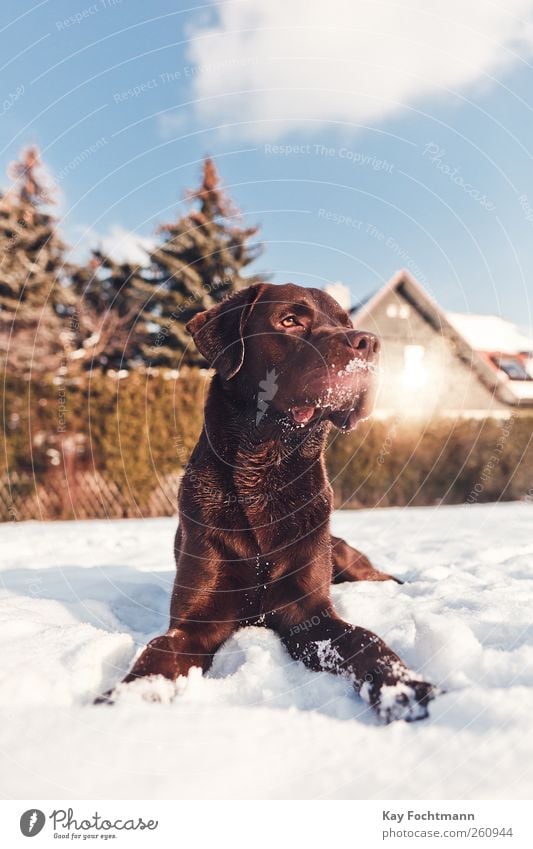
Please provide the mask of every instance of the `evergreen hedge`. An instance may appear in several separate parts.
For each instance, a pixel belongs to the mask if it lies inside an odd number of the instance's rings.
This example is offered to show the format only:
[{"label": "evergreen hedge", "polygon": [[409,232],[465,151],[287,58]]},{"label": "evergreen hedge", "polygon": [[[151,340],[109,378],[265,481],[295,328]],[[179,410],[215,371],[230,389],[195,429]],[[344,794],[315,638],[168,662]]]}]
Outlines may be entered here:
[{"label": "evergreen hedge", "polygon": [[[44,484],[68,465],[70,470],[97,470],[120,487],[128,487],[137,503],[144,504],[163,476],[183,469],[201,428],[204,398],[210,376],[204,371],[186,367],[180,371],[131,372],[121,380],[116,373],[95,373],[81,382],[28,381],[20,377],[3,375],[3,448],[0,461],[0,476],[5,481],[15,472],[26,481]],[[533,497],[533,416],[515,415],[509,419],[459,420],[442,419],[423,423],[397,419],[365,421],[350,435],[332,431],[327,459],[337,507],[360,507],[470,503]]]},{"label": "evergreen hedge", "polygon": [[517,500],[533,496],[533,416],[516,414],[507,419],[437,419],[419,423],[401,419],[373,420],[360,424],[355,432],[346,435],[333,433],[327,459],[337,507],[361,507],[477,503],[504,500]]}]

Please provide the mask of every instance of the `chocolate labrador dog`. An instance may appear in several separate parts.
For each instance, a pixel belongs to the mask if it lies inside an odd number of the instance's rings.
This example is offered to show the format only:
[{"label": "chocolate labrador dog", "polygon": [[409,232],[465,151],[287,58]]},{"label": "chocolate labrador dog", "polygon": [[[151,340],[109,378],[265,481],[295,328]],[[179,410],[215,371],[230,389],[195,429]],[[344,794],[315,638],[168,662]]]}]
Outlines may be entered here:
[{"label": "chocolate labrador dog", "polygon": [[174,544],[177,568],[167,633],[149,642],[124,681],[129,683],[140,677],[160,675],[173,680],[197,666],[207,671],[217,650],[240,627],[253,625],[271,628],[278,634],[292,657],[314,670],[326,670],[347,678],[384,721],[423,719],[437,690],[412,672],[377,635],[341,620],[330,601],[330,581],[395,580],[372,566],[367,558],[330,533],[332,490],[327,478],[323,454],[330,425],[347,432],[372,410],[379,342],[374,335],[354,329],[349,316],[332,297],[317,289],[260,283],[249,287],[209,310],[198,314],[186,325],[199,351],[215,371],[206,400],[204,428],[183,476],[179,494],[179,526]]}]

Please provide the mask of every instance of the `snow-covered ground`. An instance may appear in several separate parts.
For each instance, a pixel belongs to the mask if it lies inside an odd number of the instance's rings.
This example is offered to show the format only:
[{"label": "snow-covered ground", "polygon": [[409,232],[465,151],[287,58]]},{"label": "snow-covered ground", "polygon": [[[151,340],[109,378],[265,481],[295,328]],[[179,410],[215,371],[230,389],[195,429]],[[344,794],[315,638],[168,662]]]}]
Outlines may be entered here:
[{"label": "snow-covered ground", "polygon": [[336,607],[346,619],[375,630],[416,670],[449,691],[432,705],[430,721],[379,726],[347,683],[327,674],[314,674],[289,658],[275,634],[255,627],[241,631],[223,647],[207,679],[194,674],[180,684],[178,696],[161,704],[149,703],[133,690],[113,707],[92,706],[92,698],[122,677],[139,646],[164,629],[173,577],[172,548],[174,519],[0,525],[0,795],[4,798],[531,798],[533,787],[533,505],[527,504],[496,505],[345,512],[334,515],[333,530],[371,555],[377,565],[407,580],[405,584],[346,584],[332,588]]}]

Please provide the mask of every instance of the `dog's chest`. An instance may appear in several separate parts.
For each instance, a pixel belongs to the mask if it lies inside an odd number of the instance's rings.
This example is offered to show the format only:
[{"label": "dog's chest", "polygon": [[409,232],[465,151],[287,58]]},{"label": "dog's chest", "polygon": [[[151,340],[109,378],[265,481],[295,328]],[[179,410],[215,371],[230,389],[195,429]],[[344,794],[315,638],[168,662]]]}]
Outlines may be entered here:
[{"label": "dog's chest", "polygon": [[321,466],[317,464],[314,468],[308,468],[296,462],[292,465],[287,464],[281,467],[272,464],[256,475],[247,474],[239,481],[237,489],[240,494],[240,506],[250,525],[260,537],[271,537],[274,542],[295,533],[299,534],[311,530],[324,522],[327,518],[331,509],[331,489]]}]

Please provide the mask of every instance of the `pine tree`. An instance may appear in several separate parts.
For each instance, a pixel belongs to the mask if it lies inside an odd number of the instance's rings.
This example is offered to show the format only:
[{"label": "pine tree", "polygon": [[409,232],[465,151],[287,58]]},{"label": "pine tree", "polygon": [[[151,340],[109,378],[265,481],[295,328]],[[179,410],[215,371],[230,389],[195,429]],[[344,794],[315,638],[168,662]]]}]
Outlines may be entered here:
[{"label": "pine tree", "polygon": [[54,202],[53,192],[47,185],[37,147],[29,147],[22,152],[20,159],[10,166],[9,173],[15,183],[4,195],[0,194],[0,354],[3,367],[20,374],[37,373],[56,370],[60,362],[62,349],[61,335],[63,327],[62,316],[68,313],[70,298],[66,285],[65,247],[57,233],[55,220],[46,209]]},{"label": "pine tree", "polygon": [[258,232],[258,227],[241,227],[239,215],[221,186],[220,179],[213,160],[208,157],[204,160],[202,180],[200,187],[187,193],[187,198],[193,209],[176,222],[163,225],[158,231],[164,236],[162,243],[151,253],[151,267],[136,278],[134,284],[144,303],[144,312],[149,341],[144,347],[144,354],[147,361],[154,365],[175,366],[181,361],[196,365],[202,361],[185,330],[185,323],[199,311],[208,309],[229,294],[260,280],[260,276],[243,277],[243,271],[261,253],[261,245],[249,243]]},{"label": "pine tree", "polygon": [[74,290],[77,296],[76,319],[77,327],[72,339],[74,344],[69,353],[70,360],[81,364],[84,369],[98,368],[105,371],[112,369],[129,369],[143,362],[142,346],[148,340],[143,317],[143,304],[141,294],[135,285],[143,272],[142,267],[127,263],[119,263],[97,249],[92,251],[92,257],[87,264],[72,270],[71,275]]}]

